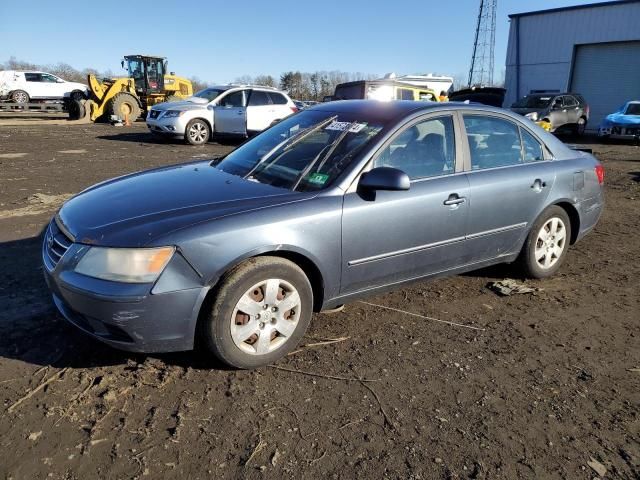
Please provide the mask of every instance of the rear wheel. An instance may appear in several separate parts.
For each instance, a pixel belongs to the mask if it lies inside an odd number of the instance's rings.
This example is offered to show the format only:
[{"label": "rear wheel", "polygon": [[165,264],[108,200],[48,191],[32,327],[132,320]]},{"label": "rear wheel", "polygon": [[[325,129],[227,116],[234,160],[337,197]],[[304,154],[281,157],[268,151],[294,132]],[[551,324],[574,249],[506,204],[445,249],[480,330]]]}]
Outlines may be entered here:
[{"label": "rear wheel", "polygon": [[20,90],[17,90],[11,93],[11,100],[16,103],[29,103],[30,98],[28,94],[24,91]]},{"label": "rear wheel", "polygon": [[76,90],[72,92],[71,91],[70,98],[71,100],[78,101],[86,99],[86,98],[85,94],[81,91],[80,90]]},{"label": "rear wheel", "polygon": [[141,113],[140,107],[136,98],[132,95],[128,93],[117,93],[110,101],[107,109],[108,115],[114,115],[123,120],[129,119],[128,120],[133,123],[140,117]]},{"label": "rear wheel", "polygon": [[258,257],[249,260],[233,270],[222,282],[203,328],[204,343],[215,356],[227,364],[239,368],[255,368],[267,365],[279,359],[295,348],[307,329],[312,316],[313,294],[308,278],[298,266],[287,260],[276,257]]},{"label": "rear wheel", "polygon": [[571,238],[571,225],[569,217],[564,209],[554,205],[544,211],[532,226],[522,251],[520,259],[524,272],[528,276],[534,278],[545,278],[551,276],[557,272],[565,258]]},{"label": "rear wheel", "polygon": [[210,130],[208,125],[205,120],[199,119],[192,119],[187,125],[185,129],[185,141],[192,145],[202,145],[207,143],[210,137]]}]

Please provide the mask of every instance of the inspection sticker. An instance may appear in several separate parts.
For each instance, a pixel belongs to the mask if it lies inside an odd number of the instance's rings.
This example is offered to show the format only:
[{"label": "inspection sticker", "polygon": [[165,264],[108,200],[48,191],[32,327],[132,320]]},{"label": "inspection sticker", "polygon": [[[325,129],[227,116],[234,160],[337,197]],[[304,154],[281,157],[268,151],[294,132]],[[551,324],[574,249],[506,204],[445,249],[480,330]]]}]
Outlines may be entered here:
[{"label": "inspection sticker", "polygon": [[[325,126],[325,130],[329,130],[344,131],[348,126],[352,124],[352,122],[342,122],[334,121],[326,127]],[[365,123],[357,123],[352,126],[348,131],[352,133],[358,133],[368,125]]]},{"label": "inspection sticker", "polygon": [[330,175],[326,174],[320,173],[315,172],[317,173],[308,174],[306,178],[309,183],[320,185],[324,185],[327,181]]}]

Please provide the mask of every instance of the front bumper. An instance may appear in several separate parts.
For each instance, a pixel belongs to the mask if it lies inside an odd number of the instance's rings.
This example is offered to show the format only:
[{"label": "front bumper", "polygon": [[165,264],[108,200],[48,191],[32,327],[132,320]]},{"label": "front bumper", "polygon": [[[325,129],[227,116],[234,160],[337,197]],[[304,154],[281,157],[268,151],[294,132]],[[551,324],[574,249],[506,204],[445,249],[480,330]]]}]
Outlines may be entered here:
[{"label": "front bumper", "polygon": [[620,126],[612,125],[614,126],[600,127],[598,131],[598,137],[605,137],[615,139],[632,140],[640,137],[640,125],[636,126]]},{"label": "front bumper", "polygon": [[163,111],[158,118],[153,118],[149,115],[147,115],[146,122],[147,126],[151,132],[168,135],[179,136],[183,136],[185,132],[188,121],[187,115],[183,115],[180,117],[173,117],[166,119],[162,118]]},{"label": "front bumper", "polygon": [[193,348],[196,325],[200,308],[208,290],[202,283],[201,278],[177,251],[155,284],[128,284],[97,279],[76,273],[73,268],[88,249],[86,245],[72,244],[52,269],[51,256],[47,252],[47,239],[48,231],[42,248],[44,276],[58,310],[69,322],[100,341],[119,349],[138,352],[165,352],[189,350]]}]

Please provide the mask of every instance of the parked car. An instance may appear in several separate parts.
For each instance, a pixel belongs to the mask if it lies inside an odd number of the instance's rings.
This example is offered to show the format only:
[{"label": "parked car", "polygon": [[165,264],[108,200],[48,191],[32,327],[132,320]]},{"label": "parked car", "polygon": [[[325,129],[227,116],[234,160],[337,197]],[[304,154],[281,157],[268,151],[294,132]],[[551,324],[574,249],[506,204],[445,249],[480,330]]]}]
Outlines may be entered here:
[{"label": "parked car", "polygon": [[33,100],[61,100],[65,98],[71,98],[75,100],[79,100],[87,97],[88,93],[88,87],[82,83],[70,82],[49,73],[36,71],[17,71],[9,70],[7,71],[0,71],[0,94],[2,99],[8,99],[17,103],[27,103]]},{"label": "parked car", "polygon": [[471,87],[452,92],[448,96],[450,101],[457,101],[461,102],[468,101],[496,107],[502,107],[506,91],[504,88],[494,87]]},{"label": "parked car", "polygon": [[298,100],[292,100],[298,110],[302,110],[306,108],[307,108],[307,106],[304,101]]},{"label": "parked car", "polygon": [[295,347],[310,323],[312,312],[330,309],[362,297],[402,286],[407,282],[463,272],[499,263],[518,261],[527,277],[546,278],[559,270],[569,247],[595,227],[603,207],[603,166],[590,154],[573,150],[522,117],[498,108],[452,103],[351,101],[324,103],[291,116],[237,148],[223,159],[192,162],[128,175],[90,187],[65,203],[47,228],[42,248],[45,277],[58,310],[73,324],[109,345],[126,350],[147,352],[186,350],[200,342],[222,361],[239,368],[251,368],[273,363]]},{"label": "parked car", "polygon": [[262,131],[299,110],[286,93],[271,87],[242,85],[227,85],[208,88],[183,101],[162,103],[154,106],[147,115],[146,122],[151,133],[158,135],[182,138],[188,143],[194,145],[205,144],[214,135],[246,136]]},{"label": "parked car", "polygon": [[573,93],[542,93],[528,95],[517,101],[511,106],[511,110],[525,116],[535,122],[548,123],[550,131],[554,132],[562,130],[570,130],[579,135],[583,134],[589,119],[589,106],[581,95]]},{"label": "parked car", "polygon": [[629,101],[616,112],[606,116],[600,125],[598,133],[599,137],[615,139],[640,139],[640,101]]}]

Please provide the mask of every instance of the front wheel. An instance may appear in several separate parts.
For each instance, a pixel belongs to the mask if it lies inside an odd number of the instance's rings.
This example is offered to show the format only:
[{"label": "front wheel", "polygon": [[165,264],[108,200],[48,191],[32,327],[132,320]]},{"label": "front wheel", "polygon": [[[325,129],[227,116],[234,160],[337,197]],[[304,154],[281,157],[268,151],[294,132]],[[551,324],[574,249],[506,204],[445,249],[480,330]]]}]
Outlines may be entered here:
[{"label": "front wheel", "polygon": [[552,276],[560,267],[566,255],[571,237],[571,226],[569,217],[564,209],[554,205],[544,211],[532,226],[522,251],[520,260],[525,274],[530,277],[540,279]]},{"label": "front wheel", "polygon": [[208,124],[204,120],[200,119],[192,119],[187,125],[185,129],[185,140],[188,144],[195,145],[202,145],[207,143],[210,137],[210,130]]},{"label": "front wheel", "polygon": [[584,117],[580,117],[576,126],[575,131],[578,136],[580,136],[584,135],[586,128],[586,120]]},{"label": "front wheel", "polygon": [[298,266],[287,260],[277,257],[257,257],[247,261],[230,272],[222,282],[203,327],[204,345],[220,360],[233,367],[247,369],[260,367],[273,363],[295,348],[307,329],[312,316],[313,294],[308,278]]}]

